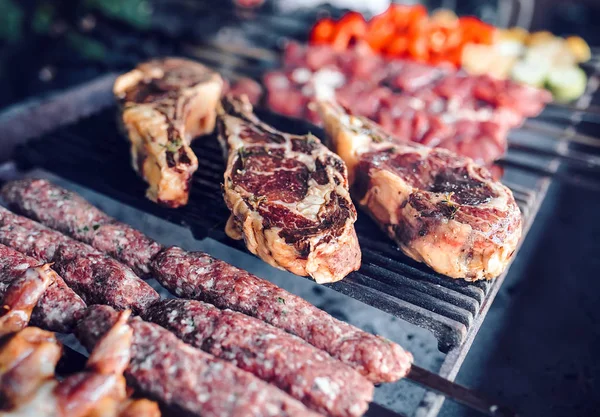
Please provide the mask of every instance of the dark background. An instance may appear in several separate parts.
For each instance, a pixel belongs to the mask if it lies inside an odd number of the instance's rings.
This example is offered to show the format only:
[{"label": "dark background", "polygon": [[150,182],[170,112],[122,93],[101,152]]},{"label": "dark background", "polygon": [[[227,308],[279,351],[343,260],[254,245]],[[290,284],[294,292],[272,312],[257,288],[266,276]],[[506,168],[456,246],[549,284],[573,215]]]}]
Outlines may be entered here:
[{"label": "dark background", "polygon": [[[595,356],[600,350],[600,194],[582,187],[554,182],[538,219],[495,302],[458,377],[458,381],[477,388],[512,405],[525,416],[600,416],[600,362]],[[30,0],[0,0],[0,108],[92,79],[108,71],[121,71],[150,56],[180,53],[182,42],[197,41],[210,36],[220,27],[251,16],[237,13],[229,0],[216,2],[127,0],[72,0],[52,1]],[[593,45],[600,45],[597,23],[600,19],[600,6],[597,1],[569,2],[542,0],[537,2],[532,22],[535,29],[548,29],[558,34],[580,33]],[[457,11],[464,13],[477,12],[493,22],[496,3],[492,1],[456,1]],[[459,407],[447,404],[442,411],[442,416],[472,415]],[[593,126],[586,132],[600,136],[600,130]],[[273,14],[272,5],[266,4],[262,10]],[[428,2],[432,6],[450,2]]]}]

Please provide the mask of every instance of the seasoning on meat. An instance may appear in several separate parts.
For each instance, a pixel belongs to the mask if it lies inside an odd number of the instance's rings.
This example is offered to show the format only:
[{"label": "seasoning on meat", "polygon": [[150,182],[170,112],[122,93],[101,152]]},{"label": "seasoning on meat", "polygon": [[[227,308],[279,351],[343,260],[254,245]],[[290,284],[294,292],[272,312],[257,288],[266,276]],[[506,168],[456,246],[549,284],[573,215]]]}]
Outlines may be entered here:
[{"label": "seasoning on meat", "polygon": [[223,81],[219,74],[200,64],[189,60],[173,58],[165,58],[150,61],[140,64],[133,70],[120,76],[115,82],[114,93],[120,105],[122,121],[131,145],[132,166],[149,185],[146,195],[151,200],[172,207],[177,207],[187,204],[189,193],[190,180],[198,165],[197,159],[189,145],[194,137],[211,132],[214,127],[216,105],[220,97]]},{"label": "seasoning on meat", "polygon": [[[32,324],[48,330],[66,333],[73,329],[78,319],[82,317],[86,306],[82,299],[66,285],[62,278],[53,271],[48,269],[47,273],[51,276],[52,281],[49,286],[40,297],[32,313]],[[28,269],[40,266],[43,262],[36,260],[0,243],[0,246],[0,291],[0,299],[4,298],[10,285],[19,280]]]},{"label": "seasoning on meat", "polygon": [[402,143],[399,139],[389,135],[368,119],[351,115],[334,103],[324,101],[319,103],[319,109],[334,148],[347,163],[354,179],[353,194],[360,204],[392,239],[396,241],[404,253],[416,260],[425,263],[438,272],[454,278],[464,278],[470,281],[493,278],[501,274],[508,264],[520,239],[522,220],[520,211],[510,190],[492,177],[489,171],[472,160],[442,149]]},{"label": "seasoning on meat", "polygon": [[359,416],[365,413],[373,394],[373,385],[354,370],[297,337],[261,321],[243,314],[229,310],[220,310],[209,304],[193,300],[172,299],[159,301],[151,306],[143,316],[146,320],[159,324],[172,332],[184,341],[217,357],[232,362],[240,368],[252,373],[263,380],[274,384],[312,409],[330,416],[337,417]]},{"label": "seasoning on meat", "polygon": [[47,262],[53,262],[55,269],[69,286],[89,304],[108,304],[120,310],[131,309],[138,314],[160,297],[155,290],[135,275],[131,269],[108,256],[83,243],[75,241],[56,231],[51,230],[31,220],[22,217],[0,207],[0,243],[28,255]]},{"label": "seasoning on meat", "polygon": [[178,296],[205,301],[223,309],[231,309],[257,318],[297,336],[350,366],[375,383],[395,381],[405,376],[411,368],[412,356],[398,345],[384,338],[367,333],[347,323],[338,320],[299,297],[292,294],[267,281],[201,252],[189,253],[178,247],[171,247],[158,254],[153,263],[154,276],[164,286]]},{"label": "seasoning on meat", "polygon": [[72,192],[43,179],[24,179],[7,183],[2,189],[1,193],[12,209],[47,226],[88,244],[102,252],[108,253],[131,268],[140,276],[147,276],[149,272],[149,264],[153,256],[161,250],[161,245],[146,236],[128,225],[118,222],[88,202],[76,193]]},{"label": "seasoning on meat", "polygon": [[218,111],[217,122],[222,145],[229,155],[223,183],[225,201],[232,212],[226,228],[227,235],[235,239],[243,238],[249,250],[271,265],[303,276],[310,275],[319,283],[338,281],[360,267],[361,254],[354,226],[356,211],[349,195],[346,169],[341,159],[330,151],[315,137],[309,134],[304,136],[282,133],[258,120],[252,111],[252,105],[243,97],[239,99],[228,97],[223,99]]},{"label": "seasoning on meat", "polygon": [[[169,331],[156,324],[146,322],[138,318],[133,318],[128,322],[133,330],[132,357],[125,376],[136,390],[151,397],[159,399],[167,405],[183,414],[207,417],[268,417],[272,416],[293,417],[315,417],[320,416],[277,388],[232,365],[198,349],[192,347],[181,341]],[[92,306],[78,327],[78,338],[90,350],[116,321],[116,311],[106,306]]]}]

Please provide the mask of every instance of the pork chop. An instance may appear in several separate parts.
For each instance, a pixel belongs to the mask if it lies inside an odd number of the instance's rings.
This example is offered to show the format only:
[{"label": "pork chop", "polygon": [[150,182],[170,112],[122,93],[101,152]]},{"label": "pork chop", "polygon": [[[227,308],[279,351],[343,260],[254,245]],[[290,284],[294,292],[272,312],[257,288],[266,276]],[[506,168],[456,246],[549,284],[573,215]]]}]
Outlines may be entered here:
[{"label": "pork chop", "polygon": [[217,124],[221,143],[228,155],[226,171],[224,177],[224,198],[232,213],[226,228],[227,235],[235,239],[244,239],[249,250],[273,266],[304,276],[310,275],[319,283],[338,281],[360,266],[361,255],[354,227],[357,214],[349,194],[346,168],[342,160],[322,144],[319,139],[310,134],[303,136],[282,133],[260,121],[253,113],[252,106],[245,97],[237,99],[226,96],[217,112]]},{"label": "pork chop", "polygon": [[119,77],[114,84],[114,93],[121,107],[121,119],[131,144],[132,166],[149,185],[146,195],[151,200],[172,207],[177,207],[187,204],[189,192],[189,182],[198,165],[197,158],[189,146],[194,137],[211,132],[214,128],[216,106],[220,97],[223,81],[219,74],[196,62],[175,58],[164,58],[143,63],[133,70]]},{"label": "pork chop", "polygon": [[521,213],[510,190],[492,177],[489,171],[466,157],[460,156],[444,149],[405,143],[389,135],[373,122],[365,118],[350,115],[341,106],[323,100],[317,106],[334,149],[344,160],[349,168],[353,195],[360,205],[400,247],[405,254],[418,261],[423,262],[439,273],[455,278],[463,278],[469,281],[494,278],[503,272],[516,248],[521,235],[522,225]]}]

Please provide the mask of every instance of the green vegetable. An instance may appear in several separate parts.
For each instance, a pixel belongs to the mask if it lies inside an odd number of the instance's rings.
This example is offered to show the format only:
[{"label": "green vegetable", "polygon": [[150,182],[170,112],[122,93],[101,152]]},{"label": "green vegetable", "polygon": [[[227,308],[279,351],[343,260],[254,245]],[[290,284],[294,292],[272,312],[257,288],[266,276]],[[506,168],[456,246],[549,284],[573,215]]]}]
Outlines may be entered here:
[{"label": "green vegetable", "polygon": [[548,72],[548,67],[545,62],[535,62],[532,60],[521,60],[514,65],[511,71],[511,78],[515,81],[537,87],[542,87],[546,79]]},{"label": "green vegetable", "polygon": [[566,67],[556,67],[551,70],[547,78],[546,86],[552,93],[555,100],[561,102],[566,102],[574,100],[580,97],[585,91],[587,83],[587,77],[584,71],[580,68],[576,66],[568,66]]}]

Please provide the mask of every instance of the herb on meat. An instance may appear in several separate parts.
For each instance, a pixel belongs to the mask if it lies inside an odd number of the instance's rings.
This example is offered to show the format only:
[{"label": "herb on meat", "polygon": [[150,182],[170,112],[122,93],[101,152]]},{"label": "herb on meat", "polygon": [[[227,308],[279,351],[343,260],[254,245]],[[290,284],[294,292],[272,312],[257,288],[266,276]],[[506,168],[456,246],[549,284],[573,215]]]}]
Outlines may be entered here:
[{"label": "herb on meat", "polygon": [[177,138],[172,141],[168,142],[166,146],[167,151],[173,153],[177,152],[181,147],[183,143],[182,142],[181,138]]},{"label": "herb on meat", "polygon": [[248,155],[249,157],[249,152],[244,148],[246,147],[240,147],[238,150],[238,156],[240,160],[242,169],[245,169],[245,165],[247,160]]}]

